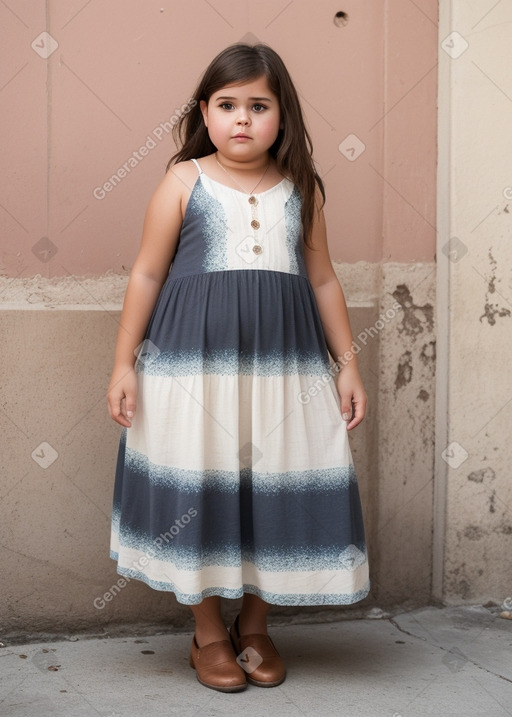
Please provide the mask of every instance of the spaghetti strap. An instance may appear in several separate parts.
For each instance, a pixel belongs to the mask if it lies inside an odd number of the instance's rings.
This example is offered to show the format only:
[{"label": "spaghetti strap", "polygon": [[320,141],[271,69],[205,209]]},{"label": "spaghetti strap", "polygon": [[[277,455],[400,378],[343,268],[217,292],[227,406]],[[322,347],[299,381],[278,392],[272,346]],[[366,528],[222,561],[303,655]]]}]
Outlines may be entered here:
[{"label": "spaghetti strap", "polygon": [[191,160],[196,166],[200,175],[202,172],[202,170],[197,160],[193,158]]}]

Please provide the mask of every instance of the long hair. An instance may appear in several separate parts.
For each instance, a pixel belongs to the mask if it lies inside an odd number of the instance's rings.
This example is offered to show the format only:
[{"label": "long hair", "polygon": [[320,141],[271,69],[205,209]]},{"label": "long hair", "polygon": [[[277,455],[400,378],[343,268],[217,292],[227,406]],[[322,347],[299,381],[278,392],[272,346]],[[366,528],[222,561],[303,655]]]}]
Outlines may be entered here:
[{"label": "long hair", "polygon": [[315,168],[312,155],[313,149],[311,138],[306,128],[297,92],[286,68],[279,55],[267,45],[261,43],[253,45],[237,43],[228,47],[216,56],[205,71],[193,95],[193,106],[188,112],[183,114],[173,128],[173,137],[178,150],[171,158],[166,167],[166,173],[174,163],[214,153],[217,149],[210,140],[200,109],[200,100],[208,102],[211,96],[225,86],[244,84],[265,75],[270,89],[278,97],[280,108],[280,119],[283,126],[269,152],[276,161],[279,173],[290,179],[297,186],[302,198],[301,217],[304,241],[312,248],[310,240],[315,210],[315,190],[318,185],[324,204],[325,200],[324,185]]}]

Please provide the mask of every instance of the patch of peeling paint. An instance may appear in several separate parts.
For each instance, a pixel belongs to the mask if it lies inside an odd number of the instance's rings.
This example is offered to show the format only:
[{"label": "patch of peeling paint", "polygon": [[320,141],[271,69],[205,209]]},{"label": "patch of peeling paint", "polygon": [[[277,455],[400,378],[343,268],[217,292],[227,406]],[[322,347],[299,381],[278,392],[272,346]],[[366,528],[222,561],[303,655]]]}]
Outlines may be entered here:
[{"label": "patch of peeling paint", "polygon": [[493,327],[496,323],[496,317],[511,317],[511,311],[505,307],[501,307],[496,303],[490,303],[490,296],[492,294],[499,293],[496,288],[496,276],[497,262],[493,256],[490,247],[488,254],[491,266],[491,277],[489,281],[485,297],[486,301],[484,308],[484,313],[479,317],[480,323],[484,318]]},{"label": "patch of peeling paint", "polygon": [[435,362],[436,358],[436,342],[433,340],[429,342],[424,344],[423,344],[420,355],[420,358],[425,365],[428,365]]},{"label": "patch of peeling paint", "polygon": [[401,325],[397,328],[399,332],[414,337],[425,330],[432,331],[434,322],[434,310],[432,304],[417,305],[413,301],[410,290],[406,284],[399,284],[392,293],[393,297],[402,305],[403,312]]},{"label": "patch of peeling paint", "polygon": [[395,380],[395,387],[397,390],[411,382],[413,372],[412,363],[412,355],[411,351],[405,351],[400,357],[397,369],[397,374]]},{"label": "patch of peeling paint", "polygon": [[464,537],[470,540],[479,540],[489,533],[479,526],[475,525],[468,525],[464,530]]},{"label": "patch of peeling paint", "polygon": [[489,481],[494,480],[495,476],[495,472],[492,468],[488,467],[483,469],[482,469],[471,472],[468,476],[468,480],[478,483],[482,483],[485,481]]}]

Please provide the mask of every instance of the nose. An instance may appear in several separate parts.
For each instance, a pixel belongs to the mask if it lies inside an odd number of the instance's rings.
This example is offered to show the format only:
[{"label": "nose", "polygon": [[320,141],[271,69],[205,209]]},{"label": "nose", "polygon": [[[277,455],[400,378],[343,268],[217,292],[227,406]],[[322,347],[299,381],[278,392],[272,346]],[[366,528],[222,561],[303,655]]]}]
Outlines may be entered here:
[{"label": "nose", "polygon": [[250,119],[245,109],[241,109],[237,119],[237,124],[241,125],[246,126],[250,123]]}]

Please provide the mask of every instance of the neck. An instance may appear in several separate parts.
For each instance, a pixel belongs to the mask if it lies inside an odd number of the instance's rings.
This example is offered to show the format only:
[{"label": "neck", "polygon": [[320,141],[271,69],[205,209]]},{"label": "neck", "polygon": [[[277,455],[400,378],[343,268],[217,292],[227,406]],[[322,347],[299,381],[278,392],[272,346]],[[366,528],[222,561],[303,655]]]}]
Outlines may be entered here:
[{"label": "neck", "polygon": [[227,170],[236,170],[250,172],[264,171],[269,165],[271,161],[271,157],[268,152],[253,160],[238,160],[234,161],[227,158],[221,153],[218,150],[215,154],[217,161],[221,163]]}]

